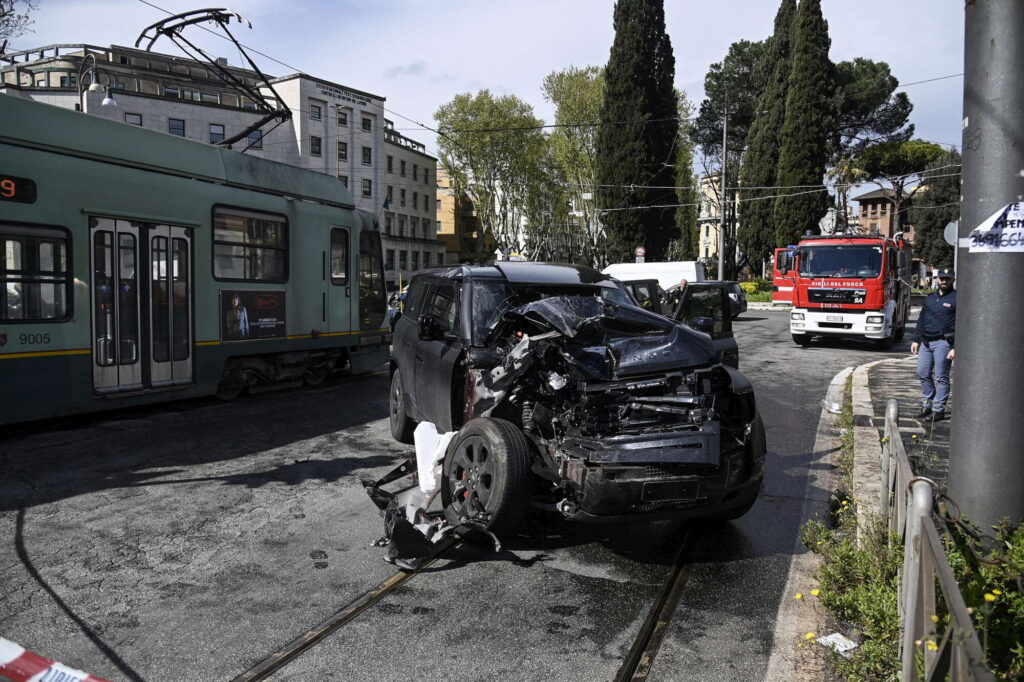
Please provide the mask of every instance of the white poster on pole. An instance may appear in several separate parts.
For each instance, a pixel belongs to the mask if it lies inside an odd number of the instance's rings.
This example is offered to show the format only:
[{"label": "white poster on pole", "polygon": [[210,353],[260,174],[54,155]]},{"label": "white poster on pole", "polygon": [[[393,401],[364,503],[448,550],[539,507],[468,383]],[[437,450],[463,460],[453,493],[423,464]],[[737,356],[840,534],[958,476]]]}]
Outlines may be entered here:
[{"label": "white poster on pole", "polygon": [[966,237],[960,240],[961,247],[967,247],[970,253],[1024,252],[1024,204],[1016,202],[1001,208],[984,221]]}]

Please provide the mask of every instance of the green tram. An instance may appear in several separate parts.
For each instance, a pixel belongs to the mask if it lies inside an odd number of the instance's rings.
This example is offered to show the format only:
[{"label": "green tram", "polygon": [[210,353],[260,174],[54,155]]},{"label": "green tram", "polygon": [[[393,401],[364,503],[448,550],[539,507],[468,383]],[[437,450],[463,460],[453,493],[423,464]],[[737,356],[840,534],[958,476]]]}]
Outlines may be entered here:
[{"label": "green tram", "polygon": [[320,382],[334,369],[370,370],[387,362],[390,334],[385,322],[386,300],[380,237],[373,214],[355,210],[351,193],[334,177],[8,95],[0,95],[0,424],[215,394],[228,399],[243,391]]}]

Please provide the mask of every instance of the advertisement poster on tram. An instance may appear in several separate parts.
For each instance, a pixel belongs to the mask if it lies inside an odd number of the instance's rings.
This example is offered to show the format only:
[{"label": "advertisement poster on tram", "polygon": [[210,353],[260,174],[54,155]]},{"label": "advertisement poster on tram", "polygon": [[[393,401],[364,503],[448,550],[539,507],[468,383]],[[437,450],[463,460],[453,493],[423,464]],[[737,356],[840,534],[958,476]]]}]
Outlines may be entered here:
[{"label": "advertisement poster on tram", "polygon": [[253,339],[284,338],[286,333],[285,296],[284,291],[221,290],[221,341],[241,341]]}]

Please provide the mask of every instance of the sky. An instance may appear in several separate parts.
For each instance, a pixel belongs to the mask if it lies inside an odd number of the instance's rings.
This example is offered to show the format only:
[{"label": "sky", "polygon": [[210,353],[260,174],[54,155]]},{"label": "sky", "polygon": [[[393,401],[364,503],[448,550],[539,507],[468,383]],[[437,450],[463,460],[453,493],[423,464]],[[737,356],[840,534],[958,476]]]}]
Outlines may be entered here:
[{"label": "sky", "polygon": [[[385,106],[398,131],[427,145],[428,151],[436,154],[435,135],[416,123],[434,127],[433,112],[457,94],[486,88],[498,94],[513,94],[531,104],[537,116],[550,124],[555,115],[540,88],[546,74],[572,66],[605,65],[613,39],[613,0],[277,0],[230,0],[228,8],[243,15],[253,26],[231,25],[240,42],[278,61],[251,54],[265,72],[276,77],[298,71],[386,98]],[[964,0],[821,0],[832,38],[832,61],[864,57],[888,63],[902,84],[962,73]],[[703,98],[703,79],[710,64],[722,60],[732,42],[742,39],[761,40],[770,34],[778,0],[665,0],[666,26],[675,54],[676,84],[697,105]],[[132,45],[144,28],[168,15],[141,0],[36,0],[34,32],[11,41],[8,51],[59,43]],[[961,142],[962,76],[907,86],[917,137],[948,145]],[[235,47],[196,28],[186,35],[212,54],[227,57],[231,65],[243,65]],[[212,4],[197,0],[146,0],[176,14]],[[178,54],[171,42],[161,38],[153,51]]]}]

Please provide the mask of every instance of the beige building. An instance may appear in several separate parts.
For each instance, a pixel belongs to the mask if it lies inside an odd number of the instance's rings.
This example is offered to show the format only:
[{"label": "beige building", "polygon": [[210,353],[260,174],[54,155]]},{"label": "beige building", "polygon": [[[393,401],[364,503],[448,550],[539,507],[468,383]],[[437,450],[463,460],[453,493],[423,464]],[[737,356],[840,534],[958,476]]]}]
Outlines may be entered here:
[{"label": "beige building", "polygon": [[[335,176],[350,189],[355,207],[376,215],[383,235],[387,280],[393,284],[420,268],[444,262],[444,245],[437,240],[434,198],[436,190],[436,159],[427,154],[423,145],[398,133],[384,115],[384,97],[304,74],[292,74],[262,82],[254,71],[229,65],[226,59],[217,59],[218,67],[273,102],[275,92],[292,114],[288,121],[267,123],[232,146],[236,151]],[[102,47],[80,44],[60,44],[0,55],[0,93],[39,101],[199,141],[215,143],[237,134],[264,117],[256,103],[227,83],[215,67],[195,60],[118,46]],[[104,87],[95,92],[87,88],[94,80]],[[77,82],[84,61],[86,82]]]},{"label": "beige building", "polygon": [[481,225],[471,201],[463,194],[457,194],[453,187],[450,176],[439,167],[437,174],[437,191],[436,196],[437,208],[437,237],[443,243],[448,255],[448,263],[470,262],[482,255],[488,258],[496,250],[493,238],[484,239]]}]

